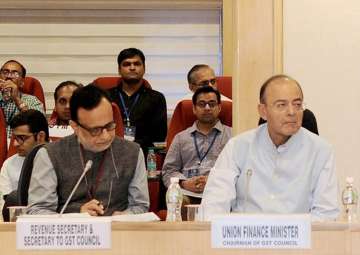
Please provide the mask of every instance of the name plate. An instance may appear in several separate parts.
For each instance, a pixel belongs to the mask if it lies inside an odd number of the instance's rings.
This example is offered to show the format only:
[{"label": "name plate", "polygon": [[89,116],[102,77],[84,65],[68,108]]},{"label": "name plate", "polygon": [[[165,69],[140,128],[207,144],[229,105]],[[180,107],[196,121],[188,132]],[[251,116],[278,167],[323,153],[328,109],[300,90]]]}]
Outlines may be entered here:
[{"label": "name plate", "polygon": [[246,214],[229,214],[231,215],[214,217],[211,223],[211,228],[212,248],[234,248],[257,249],[261,248],[266,249],[311,249],[311,218],[309,214],[280,215]]},{"label": "name plate", "polygon": [[49,135],[52,140],[56,140],[66,136],[68,136],[74,133],[74,130],[70,127],[72,126],[60,126],[57,125],[53,126],[49,126]]},{"label": "name plate", "polygon": [[111,217],[98,217],[70,218],[66,217],[58,218],[19,217],[16,223],[16,241],[17,249],[22,250],[56,250],[79,249],[111,249]]}]

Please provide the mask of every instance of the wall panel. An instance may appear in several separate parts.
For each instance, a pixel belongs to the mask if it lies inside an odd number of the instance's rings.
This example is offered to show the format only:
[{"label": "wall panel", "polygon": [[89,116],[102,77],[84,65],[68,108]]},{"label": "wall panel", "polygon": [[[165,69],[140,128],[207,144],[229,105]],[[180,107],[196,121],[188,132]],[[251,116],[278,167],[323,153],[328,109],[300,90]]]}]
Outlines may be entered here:
[{"label": "wall panel", "polygon": [[[29,75],[39,78],[45,88],[47,108],[50,113],[53,107],[53,101],[52,94],[57,84],[65,80],[73,80],[86,84],[100,76],[117,76],[116,56],[121,50],[128,47],[136,47],[142,49],[146,56],[146,77],[154,88],[164,93],[166,97],[170,115],[179,98],[188,92],[186,77],[187,72],[194,64],[203,63],[211,65],[215,70],[217,74],[221,74],[221,65],[220,20],[221,10],[216,1],[209,1],[209,7],[202,7],[195,2],[204,3],[204,1],[196,1],[192,3],[188,1],[180,1],[183,7],[179,9],[156,10],[146,9],[123,9],[119,8],[92,10],[84,9],[58,10],[50,8],[46,11],[39,7],[32,9],[28,6],[0,11],[1,16],[0,33],[0,63],[10,59],[16,59],[23,63],[27,68]],[[89,1],[96,5],[97,1]],[[187,3],[189,9],[184,9]],[[190,9],[196,5],[197,8]]]}]

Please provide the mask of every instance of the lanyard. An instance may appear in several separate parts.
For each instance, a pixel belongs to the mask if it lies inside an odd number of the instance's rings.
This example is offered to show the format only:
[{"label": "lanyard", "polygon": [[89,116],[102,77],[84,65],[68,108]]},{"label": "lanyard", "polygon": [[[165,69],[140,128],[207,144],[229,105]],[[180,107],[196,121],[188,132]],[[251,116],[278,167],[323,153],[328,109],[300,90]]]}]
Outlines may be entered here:
[{"label": "lanyard", "polygon": [[219,132],[218,131],[217,129],[212,140],[210,144],[210,145],[207,150],[203,156],[201,156],[197,142],[196,133],[196,132],[193,133],[193,137],[194,143],[196,149],[197,155],[199,159],[199,165],[200,165],[209,152],[213,146],[216,138]]},{"label": "lanyard", "polygon": [[[88,187],[88,188],[87,192],[90,199],[92,199],[95,197],[96,191],[101,181],[102,177],[104,173],[104,168],[103,166],[105,159],[107,151],[108,150],[104,151],[98,168],[97,171],[95,185],[92,182],[90,189],[87,182],[86,183]],[[80,153],[82,161],[84,162],[83,152],[83,147],[80,143],[81,152],[80,150],[81,153]],[[83,164],[84,165],[86,163],[83,163]],[[85,177],[86,179],[86,176]]]},{"label": "lanyard", "polygon": [[137,94],[135,99],[132,105],[128,108],[126,107],[124,99],[120,91],[119,94],[120,100],[121,102],[123,110],[124,108],[124,113],[126,117],[126,122],[127,126],[130,126],[130,115],[133,108],[136,104],[139,98],[139,93]]}]

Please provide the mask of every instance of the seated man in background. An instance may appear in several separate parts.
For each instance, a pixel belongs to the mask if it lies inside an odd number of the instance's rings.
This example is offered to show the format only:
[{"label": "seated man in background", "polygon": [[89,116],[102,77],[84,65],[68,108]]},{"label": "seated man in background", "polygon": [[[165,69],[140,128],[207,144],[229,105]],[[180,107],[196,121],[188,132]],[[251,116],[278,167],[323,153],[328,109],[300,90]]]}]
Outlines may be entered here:
[{"label": "seated man in background", "polygon": [[35,146],[49,141],[49,134],[47,121],[44,115],[39,111],[30,109],[30,110],[25,111],[18,114],[13,118],[10,124],[14,138],[14,143],[17,153],[7,159],[2,166],[0,174],[0,191],[5,197],[13,191],[17,190],[19,178],[24,160],[27,155]]},{"label": "seated man in background", "polygon": [[78,88],[84,86],[81,84],[79,84],[73,81],[64,81],[59,84],[55,89],[54,95],[54,99],[55,103],[54,112],[56,112],[55,116],[49,120],[49,125],[51,126],[55,125],[62,126],[68,126],[71,118],[70,111],[70,99],[74,91]]},{"label": "seated man in background", "polygon": [[[166,187],[170,186],[170,177],[179,177],[180,186],[185,190],[200,194],[203,192],[207,179],[207,177],[219,154],[231,136],[231,128],[222,124],[218,117],[221,110],[221,102],[220,93],[212,87],[208,86],[198,88],[192,97],[193,107],[193,112],[197,119],[192,126],[181,132],[176,135],[166,155],[163,167],[163,180]],[[189,193],[184,193],[190,196],[184,200],[183,204],[192,203],[200,203],[201,199],[196,199]]]},{"label": "seated man in background", "polygon": [[29,109],[34,109],[44,113],[44,106],[37,97],[30,95],[25,94],[20,91],[21,87],[23,87],[26,74],[26,70],[22,64],[15,60],[9,60],[3,64],[0,70],[0,88],[1,92],[0,97],[0,106],[3,110],[7,124],[7,133],[9,138],[11,135],[11,128],[8,126],[14,116],[19,112],[23,112]]},{"label": "seated man in background", "polygon": [[118,70],[121,77],[120,81],[117,87],[113,88],[109,91],[113,101],[117,103],[121,111],[124,122],[124,131],[126,139],[139,143],[146,155],[148,147],[153,147],[155,142],[163,142],[167,134],[167,114],[166,101],[163,94],[146,86],[143,78],[145,71],[145,56],[141,50],[134,48],[129,48],[121,51],[118,56],[117,60],[118,64]]},{"label": "seated man in background", "polygon": [[241,134],[231,139],[221,153],[210,173],[203,195],[202,204],[206,218],[210,219],[213,215],[233,212],[252,213],[311,213],[313,220],[326,219],[336,219],[339,213],[337,197],[338,193],[333,149],[327,142],[320,137],[301,127],[303,112],[303,92],[297,81],[285,75],[277,75],[267,80],[262,86],[260,92],[260,101],[258,108],[261,117],[268,122],[255,129]]},{"label": "seated man in background", "polygon": [[[199,88],[205,86],[211,86],[217,89],[217,82],[214,70],[209,66],[204,64],[197,64],[191,68],[187,75],[187,79],[189,88],[191,92],[191,93],[188,94],[183,98],[180,100],[191,100],[192,98],[193,93]],[[231,99],[223,95],[221,95],[221,99],[225,101],[232,101]]]},{"label": "seated man in background", "polygon": [[[83,172],[86,165],[90,167],[71,199],[64,213],[86,212],[93,216],[118,214],[123,213],[133,214],[147,212],[149,207],[149,199],[147,179],[143,154],[138,144],[121,139],[115,136],[116,123],[114,122],[111,101],[106,92],[92,85],[89,85],[78,89],[73,94],[70,101],[71,120],[70,125],[74,130],[74,134],[52,143],[47,144],[44,148],[40,149],[35,157],[32,177],[30,183],[28,201],[29,205],[28,214],[49,214],[61,211],[73,188]],[[89,165],[90,159],[93,163]]]}]

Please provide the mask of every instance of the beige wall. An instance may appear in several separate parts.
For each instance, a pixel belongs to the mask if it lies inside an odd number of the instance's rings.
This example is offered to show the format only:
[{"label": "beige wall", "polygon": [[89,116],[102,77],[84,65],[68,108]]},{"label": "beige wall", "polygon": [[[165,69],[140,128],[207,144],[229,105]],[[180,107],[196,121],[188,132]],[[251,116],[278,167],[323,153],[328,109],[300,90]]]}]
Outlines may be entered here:
[{"label": "beige wall", "polygon": [[330,1],[324,0],[304,0],[300,1],[284,0],[284,71],[297,79],[303,86],[307,107],[315,113],[318,123],[320,135],[333,145],[335,152],[338,173],[341,186],[344,186],[345,176],[349,175],[354,176],[356,185],[360,188],[360,169],[359,165],[360,131],[360,67],[359,63],[360,57],[360,0],[349,0],[345,1],[337,0]]}]

